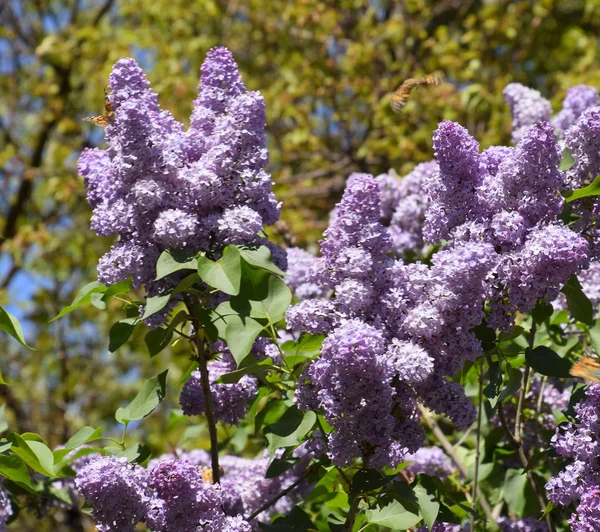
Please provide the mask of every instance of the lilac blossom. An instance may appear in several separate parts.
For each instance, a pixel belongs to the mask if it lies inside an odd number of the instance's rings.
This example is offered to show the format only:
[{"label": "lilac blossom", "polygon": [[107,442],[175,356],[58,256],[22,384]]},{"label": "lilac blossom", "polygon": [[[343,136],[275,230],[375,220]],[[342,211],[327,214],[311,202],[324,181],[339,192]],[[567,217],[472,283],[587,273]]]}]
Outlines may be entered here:
[{"label": "lilac blossom", "polygon": [[294,294],[295,297],[301,300],[311,298],[325,296],[327,291],[311,280],[309,274],[310,268],[317,259],[314,255],[300,248],[295,247],[291,247],[286,250],[288,261],[287,275],[284,280]]},{"label": "lilac blossom", "polygon": [[600,98],[596,89],[591,86],[581,84],[567,89],[567,93],[565,98],[562,103],[562,109],[550,121],[561,138],[569,128],[576,123],[578,119],[585,110],[591,107],[596,107],[600,105]]},{"label": "lilac blossom", "polygon": [[422,447],[412,454],[406,455],[405,460],[411,462],[407,468],[412,474],[424,474],[437,477],[444,481],[450,475],[456,470],[456,468],[440,447]]},{"label": "lilac blossom", "polygon": [[561,457],[572,460],[555,476],[550,479],[546,485],[549,499],[556,505],[566,506],[573,502],[577,503],[577,509],[569,521],[573,530],[582,531],[589,531],[596,530],[600,519],[600,507],[598,503],[600,490],[600,467],[597,462],[598,450],[598,441],[600,437],[600,385],[591,384],[586,391],[586,399],[575,406],[576,420],[558,428],[551,441],[553,447]]},{"label": "lilac blossom", "polygon": [[136,523],[148,522],[148,506],[152,498],[149,475],[145,469],[135,464],[129,464],[126,458],[119,458],[111,456],[97,458],[81,469],[77,474],[75,482],[79,491],[92,506],[93,510],[93,516],[97,523],[97,527],[101,532],[115,530],[127,532],[135,530]]},{"label": "lilac blossom", "polygon": [[[88,200],[93,208],[92,227],[100,236],[118,235],[119,240],[97,265],[100,282],[111,284],[133,277],[134,285],[152,289],[157,258],[164,249],[185,248],[192,252],[204,252],[213,258],[218,258],[224,246],[230,244],[262,244],[262,224],[271,225],[278,219],[280,207],[271,191],[272,180],[264,170],[269,158],[265,143],[265,108],[263,99],[257,92],[247,92],[230,51],[224,48],[215,48],[209,52],[202,66],[201,82],[188,131],[167,111],[160,109],[157,96],[141,69],[133,59],[121,59],[114,66],[110,78],[110,98],[115,114],[115,122],[106,128],[107,150],[85,149],[79,160],[79,170],[88,189]],[[273,249],[274,260],[278,252]]]},{"label": "lilac blossom", "polygon": [[505,100],[509,105],[512,117],[512,138],[515,143],[519,141],[527,132],[531,126],[544,122],[549,121],[552,110],[550,102],[543,97],[539,91],[532,89],[518,83],[511,83],[505,87],[503,93]]},{"label": "lilac blossom", "polygon": [[394,251],[398,256],[402,256],[409,252],[421,254],[424,247],[423,232],[423,226],[428,200],[423,189],[425,181],[432,178],[438,171],[438,164],[434,161],[419,164],[408,174],[400,180],[398,186],[397,198],[389,225],[389,230]]},{"label": "lilac blossom", "polygon": [[[231,354],[226,350],[222,352],[221,359],[210,361],[208,365],[209,379],[211,384],[210,389],[212,396],[215,418],[226,423],[237,425],[247,412],[249,402],[257,392],[256,378],[249,375],[243,375],[237,383],[227,384],[214,384],[216,380],[224,374],[235,370],[237,366]],[[205,405],[201,380],[200,371],[196,369],[184,385],[180,398],[180,404],[185,415],[202,415],[205,411]]]}]

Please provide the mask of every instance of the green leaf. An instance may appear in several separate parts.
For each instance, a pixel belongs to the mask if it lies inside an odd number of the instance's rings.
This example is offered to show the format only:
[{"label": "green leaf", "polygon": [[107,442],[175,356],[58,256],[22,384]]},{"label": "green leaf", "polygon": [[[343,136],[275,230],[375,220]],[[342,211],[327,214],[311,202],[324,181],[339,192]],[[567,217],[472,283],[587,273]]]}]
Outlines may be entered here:
[{"label": "green leaf", "polygon": [[1,405],[0,406],[0,433],[1,433],[5,432],[8,428],[8,423],[6,419],[6,405],[5,403]]},{"label": "green leaf", "polygon": [[374,469],[361,469],[353,476],[348,496],[348,501],[350,502],[359,495],[364,493],[368,493],[377,489],[385,485],[396,477],[394,476],[386,476]]},{"label": "green leaf", "polygon": [[559,164],[559,170],[564,171],[569,170],[575,164],[575,160],[573,159],[572,155],[567,147],[565,147],[562,152],[562,156],[561,160]]},{"label": "green leaf", "polygon": [[503,380],[500,371],[500,362],[494,361],[489,365],[488,376],[489,383],[483,390],[484,396],[488,398],[492,407],[494,409],[501,392]]},{"label": "green leaf", "polygon": [[101,438],[102,430],[101,428],[95,428],[88,426],[84,426],[79,430],[67,441],[65,445],[65,449],[70,450],[77,448],[84,444]]},{"label": "green leaf", "polygon": [[109,333],[109,352],[113,353],[114,352],[128,341],[137,325],[141,323],[141,319],[137,318],[126,318],[119,321],[112,326]]},{"label": "green leaf", "polygon": [[24,462],[17,455],[0,455],[0,475],[16,483],[21,487],[34,494],[35,492],[31,483],[29,472]]},{"label": "green leaf", "polygon": [[509,341],[514,339],[518,337],[524,332],[524,328],[520,326],[515,325],[510,331],[506,332],[500,332],[498,335],[498,339],[500,342]]},{"label": "green leaf", "polygon": [[506,471],[504,486],[504,499],[508,506],[509,510],[515,514],[520,516],[524,514],[526,504],[525,495],[525,489],[527,482],[526,474],[525,476],[522,469],[510,469]]},{"label": "green leaf", "polygon": [[89,283],[80,289],[76,295],[72,303],[68,306],[62,309],[58,315],[49,322],[52,322],[59,319],[81,306],[90,302],[93,294],[103,294],[107,291],[107,287],[96,281]]},{"label": "green leaf", "polygon": [[164,250],[158,258],[156,265],[156,269],[157,273],[156,280],[161,279],[175,272],[183,270],[196,270],[198,266],[198,260],[194,255],[184,250]]},{"label": "green leaf", "polygon": [[151,316],[160,311],[168,304],[170,298],[170,294],[164,294],[166,295],[161,295],[150,297],[146,299],[146,305],[142,320],[146,319]]},{"label": "green leaf", "polygon": [[299,506],[294,506],[290,512],[290,513],[283,517],[276,518],[271,525],[265,524],[259,521],[259,526],[261,530],[271,532],[305,532],[309,530],[317,530],[316,526],[312,522],[308,514],[302,510]]},{"label": "green leaf", "polygon": [[551,317],[554,311],[553,306],[544,302],[540,300],[537,303],[535,307],[531,312],[533,318],[537,324],[542,324]]},{"label": "green leaf", "polygon": [[568,378],[570,374],[571,363],[566,359],[562,358],[553,350],[544,346],[539,346],[533,349],[527,348],[525,353],[527,363],[537,372],[545,376]]},{"label": "green leaf", "polygon": [[237,364],[240,364],[249,353],[256,339],[264,328],[263,324],[251,318],[245,318],[238,315],[234,315],[229,318],[226,327],[224,337],[228,347]]},{"label": "green leaf", "polygon": [[265,427],[264,432],[266,438],[269,443],[269,451],[271,452],[278,448],[294,446],[299,444],[307,433],[311,430],[316,421],[316,415],[313,411],[301,412],[296,405],[292,405],[276,423]]},{"label": "green leaf", "polygon": [[250,265],[279,275],[285,275],[285,273],[272,262],[272,255],[270,249],[265,246],[254,247],[250,246],[239,246],[239,251],[242,258]]},{"label": "green leaf", "polygon": [[49,477],[57,478],[54,472],[54,457],[51,450],[42,442],[33,440],[26,440],[20,434],[12,433],[7,436],[7,440],[12,443],[11,451],[18,456],[30,467],[35,471]]},{"label": "green leaf", "polygon": [[17,318],[12,315],[5,310],[0,306],[0,330],[5,332],[11,336],[21,344],[27,348],[33,350],[35,350],[25,342],[23,331],[21,325],[17,319]]},{"label": "green leaf", "polygon": [[426,525],[431,529],[438,515],[440,508],[440,502],[436,494],[428,491],[424,486],[419,484],[420,485],[415,486],[413,490],[416,496],[419,506],[421,515]]},{"label": "green leaf", "polygon": [[[248,374],[257,376],[259,379],[264,380],[264,370],[270,370],[281,371],[277,366],[273,365],[271,358],[267,358],[260,361],[250,361],[250,363],[245,365],[240,365],[239,369],[221,375],[217,380],[213,381],[217,384],[230,384],[237,383],[243,376]],[[253,357],[247,357],[251,359]]]},{"label": "green leaf", "polygon": [[5,385],[9,386],[9,383],[4,380],[1,370],[0,371],[0,385]]},{"label": "green leaf", "polygon": [[514,367],[508,366],[508,382],[502,392],[500,396],[500,401],[503,402],[510,397],[511,397],[520,389],[522,381],[522,374],[520,370]]},{"label": "green leaf", "polygon": [[282,346],[282,350],[287,354],[284,357],[287,363],[292,367],[303,361],[312,359],[319,355],[321,350],[323,341],[325,337],[324,335],[314,335],[304,333],[298,341],[297,343],[290,340],[285,342]]},{"label": "green leaf", "polygon": [[118,409],[115,415],[116,420],[120,423],[128,424],[130,421],[142,419],[150,414],[160,403],[165,398],[166,378],[168,370],[166,370],[160,374],[147,380],[131,403],[127,407]]},{"label": "green leaf", "polygon": [[144,340],[148,350],[150,357],[154,357],[168,346],[173,336],[173,332],[166,328],[161,327],[149,331],[145,336]]},{"label": "green leaf", "polygon": [[[132,279],[128,277],[128,279],[112,285],[108,286],[101,298],[102,305],[97,308],[104,309],[112,297],[116,295],[130,292],[132,288]],[[94,303],[93,298],[92,299],[92,303]]]},{"label": "green leaf", "polygon": [[366,510],[365,514],[369,523],[377,525],[385,526],[394,530],[406,530],[416,525],[423,518],[420,514],[409,511],[398,500],[393,500],[381,508],[370,510]]},{"label": "green leaf", "polygon": [[581,322],[589,326],[593,326],[593,306],[591,302],[584,293],[576,275],[572,275],[561,291],[566,296],[567,302],[567,306],[572,317]]},{"label": "green leaf", "polygon": [[287,471],[293,467],[299,462],[299,458],[291,458],[283,459],[275,458],[269,466],[265,475],[265,478],[273,478],[278,476]]},{"label": "green leaf", "polygon": [[591,184],[585,187],[576,190],[566,197],[565,198],[566,203],[570,203],[575,200],[587,197],[600,195],[600,176],[597,176]]},{"label": "green leaf", "polygon": [[198,274],[202,280],[210,286],[230,295],[237,295],[240,290],[241,272],[240,251],[234,246],[230,245],[225,248],[222,258],[215,262],[204,256],[198,257]]},{"label": "green leaf", "polygon": [[[262,297],[249,299],[250,309],[249,317],[256,319],[264,319],[270,324],[275,324],[283,318],[290,305],[292,297],[290,289],[281,278],[271,274],[267,274],[266,281],[265,292]],[[231,303],[233,308],[237,308],[236,304],[242,298],[235,298]]]}]

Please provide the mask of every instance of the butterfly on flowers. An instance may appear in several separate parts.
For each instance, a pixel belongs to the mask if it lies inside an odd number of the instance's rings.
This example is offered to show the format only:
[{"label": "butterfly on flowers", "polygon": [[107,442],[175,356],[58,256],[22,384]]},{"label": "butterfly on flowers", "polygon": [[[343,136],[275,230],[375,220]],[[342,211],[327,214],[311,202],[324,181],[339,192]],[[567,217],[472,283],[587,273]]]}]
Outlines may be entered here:
[{"label": "butterfly on flowers", "polygon": [[587,347],[584,351],[584,355],[571,366],[570,373],[573,376],[585,379],[587,383],[593,382],[596,383],[600,383],[600,362],[598,358],[598,354],[590,347]]},{"label": "butterfly on flowers", "polygon": [[399,113],[405,105],[413,88],[422,84],[435,85],[439,85],[444,79],[442,74],[438,72],[434,72],[434,73],[426,75],[420,78],[410,78],[404,81],[392,94],[391,107],[394,112]]},{"label": "butterfly on flowers", "polygon": [[[209,466],[199,466],[198,468],[201,474],[202,479],[204,482],[213,484],[214,482],[213,471],[211,467]],[[220,466],[219,465],[219,470],[220,476],[224,475],[224,469]]]},{"label": "butterfly on flowers", "polygon": [[103,115],[87,117],[82,120],[90,121],[99,126],[105,127],[113,123],[115,118],[115,113],[109,99],[106,89],[104,89],[104,98],[105,114]]}]

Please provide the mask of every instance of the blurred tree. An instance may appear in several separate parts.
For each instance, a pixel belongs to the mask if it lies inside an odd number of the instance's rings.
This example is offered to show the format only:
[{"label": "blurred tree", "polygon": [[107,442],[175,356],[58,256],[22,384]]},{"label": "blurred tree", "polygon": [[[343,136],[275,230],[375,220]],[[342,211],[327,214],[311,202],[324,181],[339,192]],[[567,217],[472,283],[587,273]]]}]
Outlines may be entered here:
[{"label": "blurred tree", "polygon": [[[418,162],[432,159],[431,134],[440,119],[460,120],[485,146],[510,142],[510,117],[501,92],[508,82],[517,81],[541,90],[558,109],[567,87],[577,83],[600,84],[597,36],[600,30],[600,7],[595,1],[415,0],[262,1],[258,0],[5,0],[0,3],[0,221],[0,304],[19,304],[35,353],[7,344],[0,367],[12,386],[0,386],[11,430],[24,431],[34,428],[55,446],[84,424],[101,425],[110,433],[116,408],[134,395],[141,377],[158,373],[175,356],[179,370],[170,372],[172,406],[177,403],[176,383],[188,364],[185,353],[164,354],[148,363],[139,331],[139,350],[107,353],[107,332],[111,324],[97,321],[94,309],[82,309],[49,326],[47,321],[71,301],[78,288],[95,277],[95,263],[110,243],[88,231],[90,211],[75,163],[82,148],[102,144],[102,130],[80,120],[102,110],[102,92],[112,65],[120,57],[133,55],[146,70],[164,105],[185,123],[191,110],[201,62],[210,46],[223,45],[232,49],[248,87],[263,92],[267,106],[272,173],[284,206],[283,216],[304,243],[316,240],[326,225],[327,214],[340,195],[349,172],[379,173],[394,167],[401,176]],[[174,430],[161,435],[167,418],[153,415],[142,427],[154,449],[160,450],[184,437],[196,444],[203,435],[175,416],[168,424]],[[390,94],[405,78],[438,70],[446,73],[445,85],[417,89],[400,116],[389,109]],[[27,529],[34,518],[23,513],[20,529]],[[47,531],[60,529],[51,516],[45,523]],[[70,521],[62,525],[74,531],[82,522]],[[246,439],[237,437],[236,446],[242,449]],[[115,320],[124,317],[115,305]]]}]

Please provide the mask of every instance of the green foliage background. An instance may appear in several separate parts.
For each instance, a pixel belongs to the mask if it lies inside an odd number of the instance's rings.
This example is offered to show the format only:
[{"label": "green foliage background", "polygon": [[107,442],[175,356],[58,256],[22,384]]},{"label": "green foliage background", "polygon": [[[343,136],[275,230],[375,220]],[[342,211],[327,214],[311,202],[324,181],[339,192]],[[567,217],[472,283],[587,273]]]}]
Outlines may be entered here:
[{"label": "green foliage background", "polygon": [[[0,305],[11,304],[25,324],[28,340],[38,350],[29,352],[3,336],[0,369],[12,386],[0,386],[9,428],[21,432],[34,429],[55,447],[83,425],[104,426],[106,435],[115,430],[114,411],[135,396],[141,378],[171,366],[169,406],[178,408],[178,382],[189,365],[188,354],[178,347],[149,360],[141,336],[112,355],[107,352],[109,321],[92,307],[72,313],[63,321],[47,324],[71,300],[79,287],[95,278],[95,263],[111,243],[88,230],[91,212],[75,165],[79,151],[87,146],[103,145],[102,131],[80,119],[102,111],[102,91],[115,60],[133,55],[144,67],[163,106],[187,123],[198,83],[200,66],[209,48],[221,44],[232,49],[249,89],[260,90],[266,99],[271,166],[278,196],[284,203],[283,218],[302,244],[315,243],[326,226],[327,213],[340,197],[347,176],[354,171],[377,174],[393,168],[402,176],[417,163],[432,159],[431,135],[440,119],[458,120],[486,146],[510,142],[510,115],[501,95],[503,87],[514,80],[538,89],[559,109],[567,87],[581,82],[600,87],[598,63],[600,5],[596,0],[528,1],[342,0],[338,1],[186,0],[5,0],[0,7]],[[157,415],[146,420],[138,435],[159,453],[175,445],[199,446],[206,443],[206,433],[186,420]],[[442,86],[417,90],[401,116],[389,110],[389,95],[406,77],[441,70],[448,80]],[[16,528],[43,530],[76,530],[88,525],[78,516],[54,517],[22,512]],[[247,447],[246,435],[221,434],[224,446],[239,451]],[[118,301],[113,301],[113,322],[123,317]]]}]

